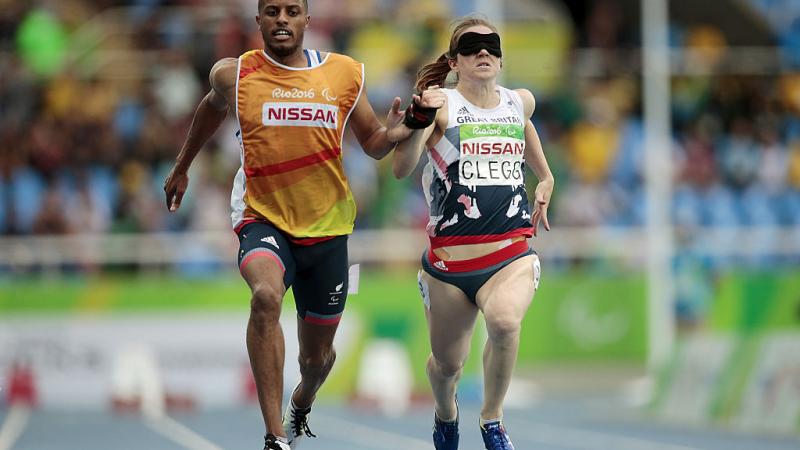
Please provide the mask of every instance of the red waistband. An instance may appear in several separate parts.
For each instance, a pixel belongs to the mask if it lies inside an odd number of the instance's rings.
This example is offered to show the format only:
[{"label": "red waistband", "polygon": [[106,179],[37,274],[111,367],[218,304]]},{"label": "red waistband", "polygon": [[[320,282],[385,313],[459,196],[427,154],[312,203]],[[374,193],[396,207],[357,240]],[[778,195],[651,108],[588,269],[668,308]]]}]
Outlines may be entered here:
[{"label": "red waistband", "polygon": [[454,272],[458,273],[475,271],[490,267],[524,253],[530,249],[527,240],[521,240],[499,250],[477,258],[462,260],[442,260],[429,248],[427,257],[432,267],[443,272]]},{"label": "red waistband", "polygon": [[244,219],[236,225],[233,229],[234,233],[238,235],[241,229],[245,226],[251,223],[257,222],[261,221],[257,219]]},{"label": "red waistband", "polygon": [[287,239],[291,242],[298,245],[305,246],[309,246],[330,240],[338,236],[313,237],[305,238],[295,238],[287,235]]}]

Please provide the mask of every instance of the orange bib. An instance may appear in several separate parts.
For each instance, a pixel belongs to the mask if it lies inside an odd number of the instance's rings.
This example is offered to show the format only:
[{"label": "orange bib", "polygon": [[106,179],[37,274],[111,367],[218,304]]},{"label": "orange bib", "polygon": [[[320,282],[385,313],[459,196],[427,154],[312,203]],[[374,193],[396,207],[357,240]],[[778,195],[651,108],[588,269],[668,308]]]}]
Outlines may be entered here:
[{"label": "orange bib", "polygon": [[266,220],[292,237],[320,237],[344,235],[352,232],[356,211],[356,206],[343,169],[341,147],[345,125],[360,95],[364,81],[363,65],[344,55],[329,53],[316,67],[294,68],[282,65],[273,60],[262,50],[252,50],[242,55],[239,60],[236,106],[239,129],[237,133],[241,147],[242,165],[235,178],[231,202],[234,229],[249,220]]}]

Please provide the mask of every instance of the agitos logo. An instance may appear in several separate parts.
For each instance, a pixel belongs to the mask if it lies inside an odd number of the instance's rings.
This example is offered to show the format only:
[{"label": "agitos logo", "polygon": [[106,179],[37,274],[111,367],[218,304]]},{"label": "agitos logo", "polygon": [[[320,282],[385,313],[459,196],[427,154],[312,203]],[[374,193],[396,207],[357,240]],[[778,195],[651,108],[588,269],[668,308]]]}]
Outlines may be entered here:
[{"label": "agitos logo", "polygon": [[266,126],[292,126],[315,127],[336,129],[338,124],[338,114],[339,110],[337,106],[317,103],[296,103],[268,102],[263,104],[262,113],[262,123]]}]

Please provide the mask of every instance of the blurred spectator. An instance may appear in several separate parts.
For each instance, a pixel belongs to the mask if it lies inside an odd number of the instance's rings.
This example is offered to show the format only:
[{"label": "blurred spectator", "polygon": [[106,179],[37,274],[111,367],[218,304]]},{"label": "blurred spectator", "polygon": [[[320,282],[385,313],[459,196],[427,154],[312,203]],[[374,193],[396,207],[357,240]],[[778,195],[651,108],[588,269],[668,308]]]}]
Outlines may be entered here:
[{"label": "blurred spectator", "polygon": [[760,149],[760,164],[758,169],[757,178],[760,185],[768,192],[773,195],[782,193],[787,187],[787,151],[786,146],[782,143],[777,129],[775,125],[771,124],[762,124],[759,128],[758,145]]},{"label": "blurred spectator", "polygon": [[564,191],[559,198],[560,202],[556,206],[559,212],[559,219],[564,226],[598,226],[603,224],[605,220],[615,212],[615,204],[610,191],[602,184],[583,181],[577,181],[562,187]]},{"label": "blurred spectator", "polygon": [[249,40],[249,33],[245,32],[250,28],[251,32],[256,32],[256,26],[254,22],[245,20],[232,9],[222,20],[218,26],[218,30],[214,40],[214,59],[215,61],[225,57],[237,57],[243,48],[248,48]]},{"label": "blurred spectator", "polygon": [[120,172],[120,182],[121,188],[120,199],[116,207],[113,232],[125,233],[152,232],[163,230],[165,222],[165,208],[160,198],[156,198],[157,192],[152,185],[152,173],[141,163],[131,161],[124,164]]},{"label": "blurred spectator", "polygon": [[609,0],[599,0],[592,3],[590,12],[587,19],[586,28],[586,46],[610,49],[614,49],[619,45],[622,22],[620,7],[619,3]]},{"label": "blurred spectator", "polygon": [[76,190],[68,201],[64,202],[63,208],[65,209],[68,229],[77,233],[104,233],[109,231],[111,222],[111,216],[110,205],[102,199],[102,194],[97,190],[92,189],[92,185],[89,179],[89,175],[84,172],[77,181]]},{"label": "blurred spectator", "polygon": [[189,63],[188,57],[184,52],[176,51],[169,51],[164,54],[164,61],[156,70],[153,92],[157,100],[160,111],[168,121],[179,119],[193,112],[196,106],[197,98],[201,97],[201,91],[200,84]]},{"label": "blurred spectator", "polygon": [[70,230],[64,212],[64,201],[60,192],[51,186],[46,192],[39,211],[34,220],[32,228],[33,232],[37,234],[48,235],[54,235],[65,234]]},{"label": "blurred spectator", "polygon": [[713,138],[712,132],[709,128],[708,121],[699,121],[690,125],[684,137],[683,146],[683,157],[678,166],[679,181],[699,188],[706,187],[716,182],[717,172],[717,166],[714,153]]},{"label": "blurred spectator", "polygon": [[716,67],[722,60],[727,48],[725,37],[717,27],[708,25],[695,26],[688,30],[685,43],[688,54],[687,66],[691,69],[693,73],[703,74],[708,73]]},{"label": "blurred spectator", "polygon": [[800,139],[793,141],[790,145],[790,149],[788,157],[788,180],[791,187],[795,190],[800,190]]},{"label": "blurred spectator", "polygon": [[755,179],[760,164],[759,153],[754,141],[752,123],[747,119],[741,117],[734,120],[730,130],[730,134],[724,138],[719,149],[720,153],[719,159],[723,176],[729,185],[735,189],[742,189],[750,185]]},{"label": "blurred spectator", "polygon": [[586,100],[586,118],[576,124],[568,134],[568,149],[573,170],[580,181],[594,183],[606,180],[611,163],[614,158],[619,146],[619,129],[617,121],[617,114],[614,106],[606,96],[594,96]]},{"label": "blurred spectator", "polygon": [[16,32],[17,50],[23,61],[34,74],[47,77],[55,74],[62,68],[66,58],[69,44],[67,32],[58,18],[51,11],[41,8],[37,8],[29,11],[22,20]]}]

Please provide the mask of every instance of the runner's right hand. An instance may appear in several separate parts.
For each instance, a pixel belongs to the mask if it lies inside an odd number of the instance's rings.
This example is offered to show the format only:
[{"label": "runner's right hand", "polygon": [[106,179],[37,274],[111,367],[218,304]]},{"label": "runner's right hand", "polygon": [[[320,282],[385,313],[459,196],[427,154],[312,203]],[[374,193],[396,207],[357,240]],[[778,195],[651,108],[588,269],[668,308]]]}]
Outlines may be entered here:
[{"label": "runner's right hand", "polygon": [[178,169],[177,166],[173,166],[173,167],[166,179],[164,185],[164,189],[166,197],[166,204],[169,211],[173,212],[177,210],[180,206],[183,196],[187,189],[188,185],[188,174],[184,171]]}]

